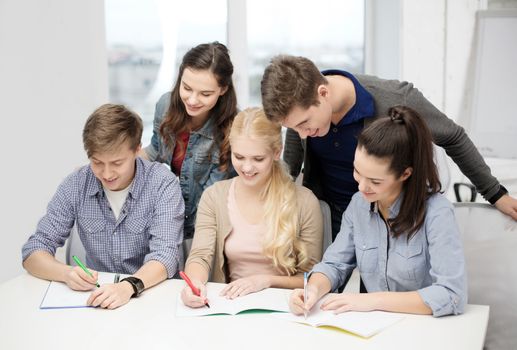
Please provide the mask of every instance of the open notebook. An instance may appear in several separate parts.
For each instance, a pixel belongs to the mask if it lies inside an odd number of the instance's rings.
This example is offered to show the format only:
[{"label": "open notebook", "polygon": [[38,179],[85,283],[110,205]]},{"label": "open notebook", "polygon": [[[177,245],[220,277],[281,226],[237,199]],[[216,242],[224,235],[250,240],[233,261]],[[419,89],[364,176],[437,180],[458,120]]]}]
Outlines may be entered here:
[{"label": "open notebook", "polygon": [[289,312],[288,299],[291,290],[273,288],[269,288],[258,292],[249,294],[232,300],[219,296],[220,292],[227,284],[211,283],[207,284],[207,297],[209,301],[210,307],[192,308],[184,305],[179,294],[177,298],[176,313],[176,317],[201,316],[219,314],[229,314],[234,315],[244,311],[259,310]]},{"label": "open notebook", "polygon": [[380,311],[360,312],[345,312],[337,315],[330,311],[326,311],[319,309],[325,297],[312,308],[306,320],[303,315],[297,316],[290,313],[286,314],[277,314],[272,316],[281,319],[310,325],[316,327],[325,326],[338,328],[360,336],[366,338],[373,336],[387,327],[403,319],[405,315],[401,314]]},{"label": "open notebook", "polygon": [[[69,288],[65,283],[59,282],[51,281],[40,305],[40,309],[49,309],[72,308],[81,308],[88,307],[86,303],[92,291],[75,291]],[[98,282],[101,286],[107,283],[113,283],[115,275],[114,273],[99,272]],[[120,275],[121,279],[129,275]]]}]

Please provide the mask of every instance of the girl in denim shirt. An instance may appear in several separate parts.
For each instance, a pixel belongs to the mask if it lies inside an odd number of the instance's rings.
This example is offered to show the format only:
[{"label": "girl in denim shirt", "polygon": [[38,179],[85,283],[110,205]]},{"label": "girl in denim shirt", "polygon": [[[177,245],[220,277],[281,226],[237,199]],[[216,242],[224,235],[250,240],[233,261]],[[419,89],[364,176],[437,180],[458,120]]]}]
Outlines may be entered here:
[{"label": "girl in denim shirt", "polygon": [[141,152],[141,156],[150,160],[166,163],[179,178],[185,205],[184,239],[191,238],[193,234],[197,206],[203,190],[215,182],[229,176],[230,152],[228,143],[224,141],[232,120],[237,112],[236,95],[232,79],[233,67],[227,48],[218,42],[197,45],[184,55],[179,70],[178,77],[172,91],[162,95],[156,106],[151,143]]},{"label": "girl in denim shirt", "polygon": [[464,256],[452,204],[439,193],[441,186],[433,159],[432,139],[429,130],[416,112],[407,107],[399,107],[389,109],[389,116],[375,121],[360,134],[354,160],[354,177],[359,185],[359,192],[354,195],[343,217],[340,231],[333,244],[325,252],[322,262],[313,267],[307,289],[307,301],[303,297],[303,290],[295,290],[290,299],[290,306],[293,313],[300,314],[311,309],[319,299],[348,281],[353,269],[357,267],[367,293],[351,293],[331,294],[321,302],[321,309],[337,312],[378,310],[439,316],[463,313],[467,300],[467,292]]}]

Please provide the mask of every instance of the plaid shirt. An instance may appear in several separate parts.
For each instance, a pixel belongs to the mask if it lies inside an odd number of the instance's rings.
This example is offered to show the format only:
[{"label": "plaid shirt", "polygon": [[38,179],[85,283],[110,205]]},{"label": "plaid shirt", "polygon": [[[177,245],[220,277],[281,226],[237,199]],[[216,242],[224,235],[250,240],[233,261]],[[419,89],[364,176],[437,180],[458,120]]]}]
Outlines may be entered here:
[{"label": "plaid shirt", "polygon": [[99,271],[133,274],[144,264],[153,259],[165,265],[169,279],[176,273],[181,255],[181,245],[183,238],[184,204],[178,180],[175,175],[159,163],[153,163],[137,158],[135,177],[117,221],[101,185],[88,164],[70,175],[62,182],[48,206],[46,215],[39,221],[36,232],[30,237],[22,249],[23,261],[34,251],[42,250],[54,255],[57,247],[63,246],[76,222],[79,236],[86,250],[86,265]]}]

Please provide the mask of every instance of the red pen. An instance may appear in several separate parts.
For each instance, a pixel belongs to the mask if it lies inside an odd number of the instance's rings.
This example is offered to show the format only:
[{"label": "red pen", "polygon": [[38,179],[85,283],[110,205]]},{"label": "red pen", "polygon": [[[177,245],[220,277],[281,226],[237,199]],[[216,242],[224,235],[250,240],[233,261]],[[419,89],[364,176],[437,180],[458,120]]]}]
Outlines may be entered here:
[{"label": "red pen", "polygon": [[[201,294],[200,290],[196,287],[194,285],[188,276],[182,271],[179,272],[181,278],[184,280],[191,289],[193,293],[197,296],[201,296]],[[209,304],[205,300],[205,305],[209,308],[210,308]]]}]

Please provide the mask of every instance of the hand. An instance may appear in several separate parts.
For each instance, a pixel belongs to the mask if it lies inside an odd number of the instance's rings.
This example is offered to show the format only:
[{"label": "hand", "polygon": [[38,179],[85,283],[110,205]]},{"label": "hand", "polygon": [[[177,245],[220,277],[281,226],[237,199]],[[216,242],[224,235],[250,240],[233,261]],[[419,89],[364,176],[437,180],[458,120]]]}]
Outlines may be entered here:
[{"label": "hand", "polygon": [[501,197],[495,204],[496,208],[503,213],[508,215],[514,219],[515,220],[517,220],[517,199],[513,198],[507,194]]},{"label": "hand", "polygon": [[192,289],[186,284],[181,293],[181,298],[184,304],[185,305],[194,308],[204,307],[208,300],[206,297],[207,292],[205,284],[195,279],[191,279],[191,281],[200,291],[201,296],[194,295]]},{"label": "hand", "polygon": [[307,287],[307,301],[304,300],[304,289],[295,289],[292,293],[289,299],[289,306],[292,313],[296,315],[300,315],[304,313],[304,311],[310,312],[310,311],[314,305],[318,300],[318,292],[317,288],[313,285],[308,284]]},{"label": "hand", "polygon": [[270,287],[270,280],[268,275],[255,275],[248,277],[239,279],[234,281],[230,283],[221,291],[220,295],[225,296],[229,299],[234,299],[240,296],[242,296],[265,289],[266,288]]},{"label": "hand", "polygon": [[100,307],[110,309],[114,309],[123,305],[127,303],[130,299],[134,292],[133,288],[130,283],[126,282],[119,282],[121,283],[109,284],[104,284],[99,288],[92,292],[87,302],[87,305],[96,307]]},{"label": "hand", "polygon": [[85,272],[78,266],[73,266],[75,267],[70,266],[70,268],[65,275],[64,281],[71,289],[81,291],[86,291],[91,290],[95,287],[98,277],[98,272],[93,270],[89,270],[91,271],[93,277],[90,276]]},{"label": "hand", "polygon": [[334,313],[337,314],[342,313],[348,311],[371,311],[376,309],[375,305],[376,299],[376,295],[371,293],[333,293],[322,303],[321,308],[323,310],[334,310]]}]

